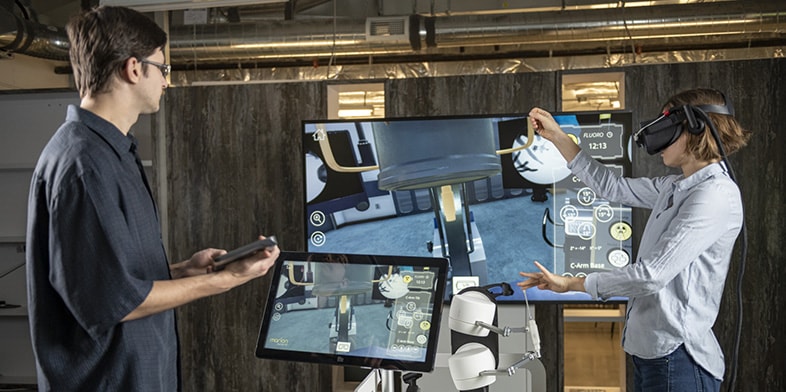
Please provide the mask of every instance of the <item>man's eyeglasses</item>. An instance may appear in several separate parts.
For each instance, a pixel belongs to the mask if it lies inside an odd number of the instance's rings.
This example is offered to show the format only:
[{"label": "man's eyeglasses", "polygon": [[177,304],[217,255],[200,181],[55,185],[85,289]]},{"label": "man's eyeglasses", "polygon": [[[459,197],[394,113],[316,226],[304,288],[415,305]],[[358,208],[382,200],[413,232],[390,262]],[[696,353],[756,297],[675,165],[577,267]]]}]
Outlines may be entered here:
[{"label": "man's eyeglasses", "polygon": [[169,64],[160,63],[145,59],[138,60],[142,63],[146,63],[154,66],[158,68],[161,72],[163,76],[163,77],[167,77],[168,73],[169,75],[171,71],[171,65]]}]

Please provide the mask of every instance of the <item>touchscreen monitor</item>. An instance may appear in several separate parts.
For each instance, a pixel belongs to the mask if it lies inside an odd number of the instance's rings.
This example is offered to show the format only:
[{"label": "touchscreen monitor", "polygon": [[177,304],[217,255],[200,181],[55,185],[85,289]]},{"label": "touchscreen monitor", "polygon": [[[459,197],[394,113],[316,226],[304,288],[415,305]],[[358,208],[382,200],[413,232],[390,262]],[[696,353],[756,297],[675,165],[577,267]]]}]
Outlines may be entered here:
[{"label": "touchscreen monitor", "polygon": [[433,370],[447,273],[447,260],[443,258],[298,252],[282,252],[277,262],[260,330],[255,356],[260,358],[409,371],[429,372]]}]

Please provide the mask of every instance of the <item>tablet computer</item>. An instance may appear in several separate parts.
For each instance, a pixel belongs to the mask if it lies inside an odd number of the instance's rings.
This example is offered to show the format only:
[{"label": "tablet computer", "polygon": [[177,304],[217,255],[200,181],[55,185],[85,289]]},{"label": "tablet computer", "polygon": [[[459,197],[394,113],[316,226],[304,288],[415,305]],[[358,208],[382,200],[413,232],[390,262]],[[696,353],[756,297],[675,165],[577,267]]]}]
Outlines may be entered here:
[{"label": "tablet computer", "polygon": [[260,250],[277,245],[277,242],[275,236],[269,236],[267,238],[255,241],[240,247],[214,259],[215,263],[213,269],[214,271],[218,271],[224,268],[227,264],[247,257]]}]

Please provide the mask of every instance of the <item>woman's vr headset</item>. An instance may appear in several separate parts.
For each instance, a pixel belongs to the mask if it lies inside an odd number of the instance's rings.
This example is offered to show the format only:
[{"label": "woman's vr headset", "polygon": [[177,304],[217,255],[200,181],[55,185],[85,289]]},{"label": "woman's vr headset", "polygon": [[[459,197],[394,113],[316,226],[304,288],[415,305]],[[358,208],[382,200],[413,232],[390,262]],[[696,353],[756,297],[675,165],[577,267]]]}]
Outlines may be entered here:
[{"label": "woman's vr headset", "polygon": [[653,120],[642,122],[641,127],[633,136],[634,140],[638,146],[643,147],[651,155],[661,152],[677,140],[684,130],[694,134],[699,134],[705,130],[705,121],[711,121],[706,113],[713,113],[734,116],[733,108],[724,95],[724,105],[685,105],[668,109],[660,116]]}]

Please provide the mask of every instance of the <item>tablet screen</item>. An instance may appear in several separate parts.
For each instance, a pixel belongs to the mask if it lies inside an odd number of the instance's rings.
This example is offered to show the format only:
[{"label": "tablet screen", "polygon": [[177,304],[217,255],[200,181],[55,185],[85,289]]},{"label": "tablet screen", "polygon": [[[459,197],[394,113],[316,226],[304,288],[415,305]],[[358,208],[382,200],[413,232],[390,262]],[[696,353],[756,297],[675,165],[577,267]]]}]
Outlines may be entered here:
[{"label": "tablet screen", "polygon": [[446,279],[447,260],[443,258],[281,252],[264,313],[256,351],[257,357],[263,358],[430,372],[433,368]]}]

